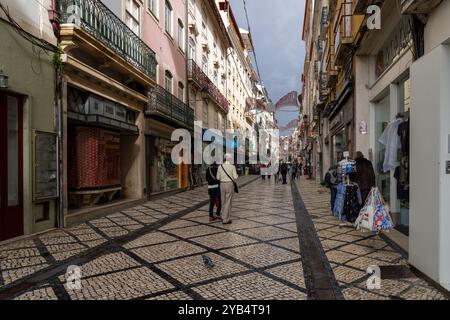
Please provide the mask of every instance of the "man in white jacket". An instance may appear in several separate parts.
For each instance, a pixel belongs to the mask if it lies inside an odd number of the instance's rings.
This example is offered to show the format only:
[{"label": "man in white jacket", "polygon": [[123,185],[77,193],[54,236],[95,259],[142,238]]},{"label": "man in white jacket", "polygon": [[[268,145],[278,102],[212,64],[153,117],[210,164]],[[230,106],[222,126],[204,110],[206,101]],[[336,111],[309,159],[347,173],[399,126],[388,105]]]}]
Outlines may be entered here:
[{"label": "man in white jacket", "polygon": [[222,201],[222,212],[223,224],[231,224],[231,213],[232,203],[234,192],[234,186],[233,181],[235,181],[239,178],[235,166],[231,164],[233,156],[229,154],[225,154],[225,161],[223,165],[219,166],[217,174],[217,178],[220,182],[221,195]]}]

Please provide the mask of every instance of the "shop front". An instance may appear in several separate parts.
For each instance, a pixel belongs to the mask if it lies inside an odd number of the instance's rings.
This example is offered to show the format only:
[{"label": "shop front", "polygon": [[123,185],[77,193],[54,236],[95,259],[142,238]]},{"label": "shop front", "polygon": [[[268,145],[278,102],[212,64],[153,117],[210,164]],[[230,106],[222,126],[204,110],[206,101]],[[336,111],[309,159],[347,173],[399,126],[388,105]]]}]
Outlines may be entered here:
[{"label": "shop front", "polygon": [[330,150],[330,161],[331,165],[335,165],[343,159],[344,152],[349,151],[352,158],[353,154],[353,112],[353,97],[348,90],[344,97],[345,101],[335,105],[332,109],[332,111],[329,117],[329,135],[327,139]]},{"label": "shop front", "polygon": [[180,142],[176,141],[171,141],[171,135],[175,128],[153,119],[146,119],[146,182],[147,196],[150,197],[158,194],[184,190],[188,187],[188,164],[183,164],[179,165],[172,161],[172,149]]},{"label": "shop front", "polygon": [[374,164],[376,175],[376,184],[384,198],[390,207],[394,222],[396,223],[396,229],[406,235],[409,235],[409,226],[410,172],[409,168],[410,164],[410,150],[409,146],[410,128],[410,81],[408,75],[390,85],[387,95],[373,103],[374,151]]},{"label": "shop front", "polygon": [[82,209],[96,207],[119,200],[138,198],[129,182],[134,180],[138,181],[137,177],[132,176],[137,172],[131,169],[138,156],[135,151],[135,146],[139,136],[139,131],[136,121],[138,113],[134,110],[128,108],[124,105],[85,90],[80,89],[70,85],[67,89],[67,104],[68,108],[67,119],[67,168],[68,206],[71,213],[76,213],[78,209]]},{"label": "shop front", "polygon": [[146,136],[147,164],[147,188],[149,195],[154,195],[159,193],[163,193],[183,189],[188,187],[188,170],[187,165],[177,165],[172,160],[172,151],[178,142],[172,142],[168,136],[163,136],[154,134]]}]

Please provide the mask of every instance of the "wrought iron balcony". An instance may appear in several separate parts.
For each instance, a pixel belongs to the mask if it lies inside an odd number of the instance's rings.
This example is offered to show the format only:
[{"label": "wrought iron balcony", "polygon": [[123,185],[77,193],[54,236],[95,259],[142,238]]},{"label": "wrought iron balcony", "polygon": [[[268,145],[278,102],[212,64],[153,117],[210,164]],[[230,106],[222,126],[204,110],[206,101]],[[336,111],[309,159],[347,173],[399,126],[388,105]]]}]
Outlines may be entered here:
[{"label": "wrought iron balcony", "polygon": [[208,93],[211,97],[221,108],[227,115],[229,111],[229,101],[223,95],[216,86],[210,79],[201,69],[195,62],[194,60],[188,60],[188,74],[189,80],[195,81],[204,91]]},{"label": "wrought iron balcony", "polygon": [[194,130],[194,111],[190,107],[161,86],[157,85],[152,91],[150,95],[150,102],[145,114],[148,117],[158,117],[191,130]]},{"label": "wrought iron balcony", "polygon": [[59,5],[61,16],[61,24],[73,24],[82,29],[104,45],[111,49],[118,55],[130,64],[154,80],[156,79],[156,60],[155,53],[119,18],[99,0],[59,0]]},{"label": "wrought iron balcony", "polygon": [[352,29],[352,0],[344,0],[341,6],[339,13],[339,22],[335,31],[335,39],[334,43],[335,55],[335,65],[341,67],[351,52],[351,48],[353,40]]}]

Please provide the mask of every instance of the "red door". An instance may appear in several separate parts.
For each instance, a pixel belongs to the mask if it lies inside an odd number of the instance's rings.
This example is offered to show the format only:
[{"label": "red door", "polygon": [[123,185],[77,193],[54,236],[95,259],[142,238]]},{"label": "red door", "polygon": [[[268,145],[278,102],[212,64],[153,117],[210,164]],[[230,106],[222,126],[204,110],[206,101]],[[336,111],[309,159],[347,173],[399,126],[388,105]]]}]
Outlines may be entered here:
[{"label": "red door", "polygon": [[23,97],[12,95],[0,92],[0,241],[23,235],[23,167],[22,163],[23,155],[23,126],[22,122],[23,116]]}]

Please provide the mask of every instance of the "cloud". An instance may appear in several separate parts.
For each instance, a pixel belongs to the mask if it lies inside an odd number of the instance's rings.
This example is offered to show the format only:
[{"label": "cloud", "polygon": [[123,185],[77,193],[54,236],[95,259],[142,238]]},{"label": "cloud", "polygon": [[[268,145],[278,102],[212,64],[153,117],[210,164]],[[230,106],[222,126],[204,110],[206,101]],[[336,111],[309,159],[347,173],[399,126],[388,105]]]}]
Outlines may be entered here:
[{"label": "cloud", "polygon": [[[304,14],[305,0],[246,0],[253,40],[255,47],[262,79],[267,88],[272,99],[275,102],[287,93],[294,90],[300,91],[301,87],[301,82],[300,78],[302,71],[305,54],[304,44],[301,39],[302,25]],[[244,9],[242,0],[230,0],[235,15],[239,25],[247,29]],[[281,126],[289,121],[297,115],[290,113],[285,114],[280,114],[279,119]]]}]

